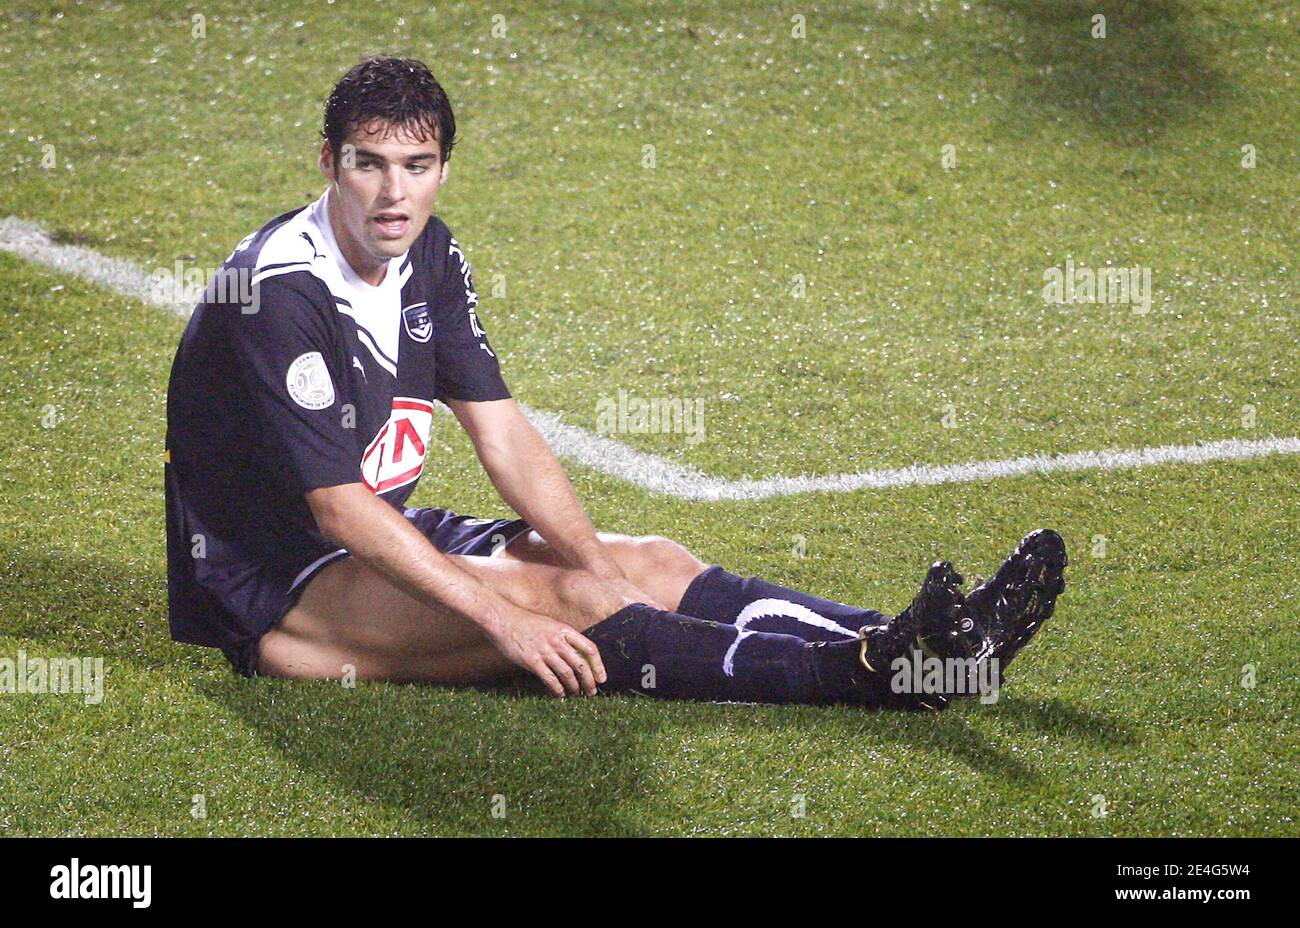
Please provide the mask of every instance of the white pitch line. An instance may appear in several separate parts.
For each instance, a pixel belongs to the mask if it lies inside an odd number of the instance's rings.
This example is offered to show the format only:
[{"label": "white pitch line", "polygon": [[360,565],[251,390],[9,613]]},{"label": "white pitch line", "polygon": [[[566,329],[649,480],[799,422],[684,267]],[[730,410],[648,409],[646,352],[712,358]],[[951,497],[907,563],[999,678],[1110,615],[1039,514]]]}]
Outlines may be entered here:
[{"label": "white pitch line", "polygon": [[924,465],[833,475],[734,479],[718,478],[674,464],[563,422],[556,414],[529,410],[528,415],[557,453],[578,464],[620,478],[649,491],[691,500],[752,500],[807,493],[894,489],[915,486],[978,482],[1034,474],[1095,470],[1115,470],[1169,464],[1200,464],[1214,461],[1256,458],[1276,454],[1300,454],[1300,438],[1232,439],[1200,444],[1078,452],[1055,455],[1034,455],[1010,459],[942,465]]},{"label": "white pitch line", "polygon": [[44,228],[38,224],[13,217],[0,219],[0,248],[27,260],[42,264],[107,288],[128,297],[187,316],[194,306],[177,304],[174,300],[160,299],[151,283],[150,275],[133,262],[102,255],[90,248],[53,242]]},{"label": "white pitch line", "polygon": [[[752,500],[807,493],[828,492],[837,493],[983,481],[1036,474],[1098,470],[1104,471],[1174,464],[1199,464],[1224,460],[1244,460],[1277,454],[1300,455],[1300,438],[1233,439],[1197,444],[1077,452],[1055,455],[1034,455],[1004,460],[916,466],[835,475],[734,479],[716,478],[691,468],[683,467],[564,422],[561,416],[524,407],[524,411],[560,457],[652,492],[690,500]],[[193,306],[179,305],[155,292],[148,273],[130,261],[106,256],[84,247],[54,243],[41,225],[12,217],[0,219],[0,249],[106,287],[121,294],[187,316]]]}]

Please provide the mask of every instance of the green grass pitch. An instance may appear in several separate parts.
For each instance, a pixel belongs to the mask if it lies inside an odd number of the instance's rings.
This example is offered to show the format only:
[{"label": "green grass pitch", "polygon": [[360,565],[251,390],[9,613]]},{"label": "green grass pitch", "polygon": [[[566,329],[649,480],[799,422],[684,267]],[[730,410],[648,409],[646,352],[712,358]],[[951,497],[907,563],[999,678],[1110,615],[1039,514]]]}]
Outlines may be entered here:
[{"label": "green grass pitch", "polygon": [[[1294,3],[869,0],[861,3],[523,4],[48,2],[8,0],[0,13],[0,215],[42,222],[57,238],[150,267],[217,266],[245,234],[321,190],[314,164],[322,101],[332,82],[365,53],[422,57],[452,96],[461,135],[438,211],[466,248],[508,381],[522,401],[594,430],[597,398],[618,393],[703,400],[705,435],[618,434],[630,446],[720,477],[826,474],[1086,450],[1300,435],[1297,386],[1300,48]],[[527,692],[236,680],[218,653],[173,645],[166,633],[161,459],[166,378],[182,320],[76,278],[0,252],[0,655],[100,655],[108,673],[104,700],[0,692],[0,835],[150,835],[1297,835],[1300,463],[1295,456],[724,503],[683,502],[580,467],[571,475],[599,528],[674,536],[710,561],[893,613],[905,604],[928,561],[950,556],[966,574],[987,573],[1028,529],[1051,524],[1072,547],[1069,587],[1052,621],[1011,671],[999,702],[926,717],[835,709],[668,703],[632,697],[554,701]],[[417,503],[494,516],[503,509],[450,416],[440,417]],[[1150,268],[1152,306],[1045,303],[1043,273],[1066,263]]]}]

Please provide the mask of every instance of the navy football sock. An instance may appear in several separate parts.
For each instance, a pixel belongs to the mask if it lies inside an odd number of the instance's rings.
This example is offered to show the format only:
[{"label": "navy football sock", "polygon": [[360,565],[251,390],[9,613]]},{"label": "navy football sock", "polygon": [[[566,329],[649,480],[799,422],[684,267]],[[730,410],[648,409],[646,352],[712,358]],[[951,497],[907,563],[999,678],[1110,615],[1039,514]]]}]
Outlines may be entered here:
[{"label": "navy football sock", "polygon": [[834,602],[774,584],[757,577],[741,577],[715,565],[700,573],[687,588],[677,609],[679,613],[712,621],[736,625],[743,629],[794,635],[809,641],[837,641],[856,636],[861,627],[883,625],[889,621],[888,617],[876,611]]},{"label": "navy football sock", "polygon": [[642,603],[632,603],[583,633],[598,646],[607,675],[606,688],[668,698],[720,701],[823,704],[858,700],[855,680],[857,642],[844,640],[841,646],[845,653],[832,655],[821,646],[790,635],[743,631],[735,626],[662,611]]}]

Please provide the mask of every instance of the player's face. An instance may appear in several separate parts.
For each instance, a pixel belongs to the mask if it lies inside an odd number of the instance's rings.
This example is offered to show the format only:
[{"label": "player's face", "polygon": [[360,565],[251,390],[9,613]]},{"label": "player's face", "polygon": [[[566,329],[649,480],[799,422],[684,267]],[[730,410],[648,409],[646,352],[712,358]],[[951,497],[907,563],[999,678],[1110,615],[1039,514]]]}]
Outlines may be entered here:
[{"label": "player's face", "polygon": [[438,191],[448,177],[448,166],[441,160],[441,149],[436,139],[415,137],[407,129],[383,123],[355,127],[345,139],[337,160],[327,143],[321,149],[321,170],[333,185],[331,197],[334,205],[331,218],[342,250],[359,275],[365,277],[408,249],[423,230],[432,213]]}]

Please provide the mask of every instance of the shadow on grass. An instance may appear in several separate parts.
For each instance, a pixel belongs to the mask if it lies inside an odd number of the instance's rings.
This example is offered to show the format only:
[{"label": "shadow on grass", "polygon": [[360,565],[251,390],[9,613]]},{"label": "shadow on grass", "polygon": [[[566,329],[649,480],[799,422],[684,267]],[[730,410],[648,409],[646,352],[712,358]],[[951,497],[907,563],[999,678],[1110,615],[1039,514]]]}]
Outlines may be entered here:
[{"label": "shadow on grass", "polygon": [[201,686],[202,692],[261,734],[268,744],[299,768],[319,774],[366,801],[392,808],[404,833],[467,835],[627,835],[639,833],[636,821],[622,810],[654,788],[645,760],[659,728],[655,718],[615,721],[603,710],[604,700],[569,700],[561,704],[543,696],[520,695],[509,689],[459,689],[373,684],[345,688],[337,683],[235,681]]},{"label": "shadow on grass", "polygon": [[1099,747],[1112,748],[1130,748],[1140,743],[1141,739],[1122,717],[1112,714],[1081,709],[1055,698],[1039,700],[1017,699],[1012,697],[1003,699],[992,709],[1023,728],[1036,727],[1046,734],[1088,741]]},{"label": "shadow on grass", "polygon": [[[664,740],[709,742],[714,731],[725,730],[730,738],[751,729],[769,735],[787,730],[794,741],[807,736],[822,708],[800,707],[686,705],[626,696],[559,703],[505,689],[458,690],[369,684],[350,690],[337,685],[261,680],[203,686],[203,693],[260,733],[269,745],[301,769],[317,773],[364,800],[399,809],[404,831],[429,834],[633,835],[647,833],[640,812],[653,812],[657,757],[663,756]],[[884,747],[918,748],[1022,788],[1038,787],[1045,780],[1038,770],[979,729],[960,710],[940,715],[865,713],[866,737]],[[1059,703],[1033,704],[1008,701],[1001,707],[966,711],[1000,711],[1028,727],[1085,736],[1107,745],[1132,741],[1122,727],[1117,741],[1114,720],[1085,714]],[[494,820],[490,813],[493,796],[505,796],[507,819]]]},{"label": "shadow on grass", "polygon": [[[1034,105],[1029,113],[1055,112],[1081,119],[1120,145],[1143,145],[1155,140],[1169,124],[1187,119],[1213,104],[1224,91],[1224,79],[1210,64],[1213,47],[1194,30],[1189,11],[1177,0],[1128,0],[1100,6],[1091,0],[994,0],[994,5],[1023,27],[1024,43],[1016,46],[1033,66],[1032,73],[1022,78],[1022,92]],[[1105,14],[1106,38],[1093,38],[1093,15]]]}]

